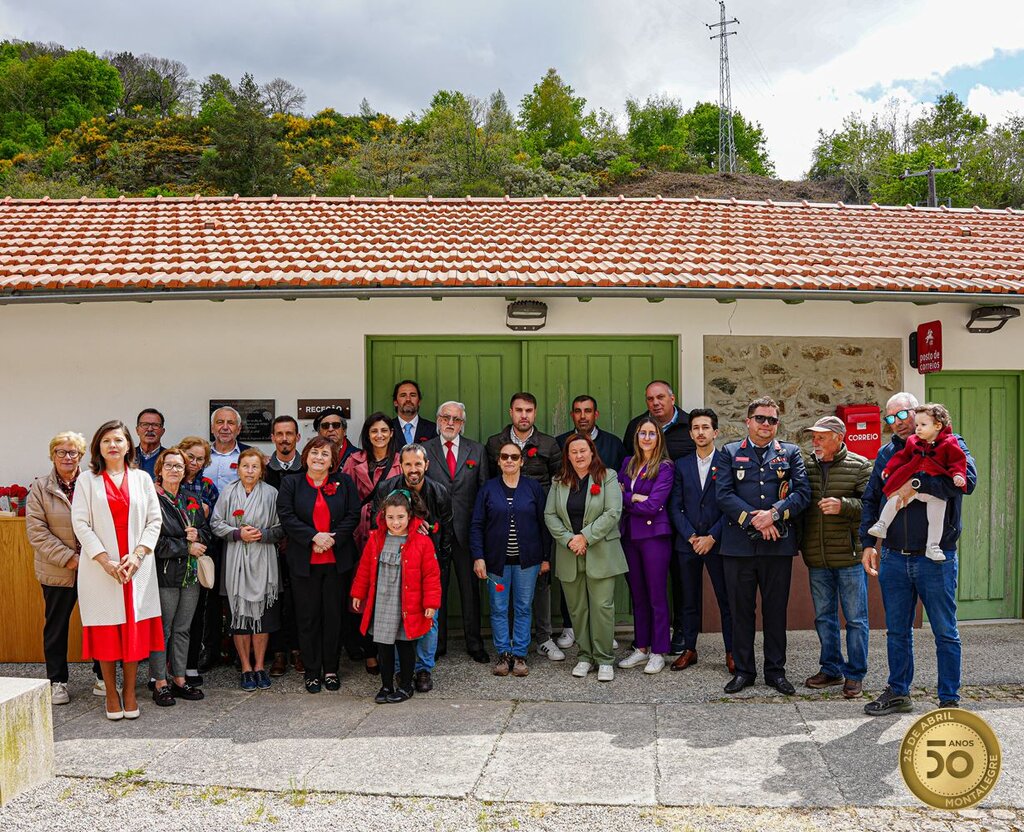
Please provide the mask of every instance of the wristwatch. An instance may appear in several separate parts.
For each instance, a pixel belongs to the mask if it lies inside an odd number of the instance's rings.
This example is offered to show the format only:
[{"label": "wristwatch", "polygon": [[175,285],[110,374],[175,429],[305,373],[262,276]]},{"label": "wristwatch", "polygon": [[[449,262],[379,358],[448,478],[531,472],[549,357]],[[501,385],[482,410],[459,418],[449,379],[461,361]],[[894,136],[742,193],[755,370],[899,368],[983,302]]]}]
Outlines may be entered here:
[{"label": "wristwatch", "polygon": [[771,517],[774,522],[778,522],[780,519],[780,515],[776,507],[771,508]]}]

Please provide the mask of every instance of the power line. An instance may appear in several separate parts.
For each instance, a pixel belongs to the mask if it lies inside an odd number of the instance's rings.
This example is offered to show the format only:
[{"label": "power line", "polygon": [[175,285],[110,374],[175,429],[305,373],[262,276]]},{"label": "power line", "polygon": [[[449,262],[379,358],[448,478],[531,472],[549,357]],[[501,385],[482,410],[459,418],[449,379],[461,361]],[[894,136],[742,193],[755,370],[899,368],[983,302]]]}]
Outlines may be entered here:
[{"label": "power line", "polygon": [[731,86],[727,40],[728,36],[735,35],[737,31],[728,31],[727,26],[734,24],[739,25],[737,18],[726,19],[725,0],[719,0],[720,21],[712,24],[705,24],[709,30],[718,32],[708,38],[720,40],[720,63],[719,118],[719,142],[718,169],[720,173],[736,171],[736,155],[731,94]]}]

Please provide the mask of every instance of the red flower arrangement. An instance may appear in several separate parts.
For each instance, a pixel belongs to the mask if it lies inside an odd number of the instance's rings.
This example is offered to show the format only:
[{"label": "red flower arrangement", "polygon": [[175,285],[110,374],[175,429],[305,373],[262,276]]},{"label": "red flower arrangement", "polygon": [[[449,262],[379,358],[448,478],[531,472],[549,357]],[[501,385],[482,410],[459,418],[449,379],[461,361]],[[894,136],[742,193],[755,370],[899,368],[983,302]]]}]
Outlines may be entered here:
[{"label": "red flower arrangement", "polygon": [[471,469],[475,468],[477,464],[475,460],[470,459],[466,461],[466,466],[470,469]]},{"label": "red flower arrangement", "polygon": [[186,511],[189,517],[190,523],[194,526],[198,517],[198,513],[201,509],[201,504],[193,497],[189,497],[186,503]]},{"label": "red flower arrangement", "polygon": [[526,453],[527,457],[534,458],[537,454],[537,447],[533,446],[528,449]]},{"label": "red flower arrangement", "polygon": [[18,484],[13,484],[10,486],[0,490],[0,496],[7,496],[10,508],[17,516],[25,516],[25,499],[28,494],[28,489]]},{"label": "red flower arrangement", "polygon": [[240,518],[244,516],[244,510],[242,509],[237,509],[232,512],[232,516],[235,517]]},{"label": "red flower arrangement", "polygon": [[332,481],[325,484],[323,488],[323,493],[328,496],[332,496],[337,493],[338,484]]},{"label": "red flower arrangement", "polygon": [[590,488],[590,494],[597,497],[601,492],[601,485],[597,483],[593,483]]}]

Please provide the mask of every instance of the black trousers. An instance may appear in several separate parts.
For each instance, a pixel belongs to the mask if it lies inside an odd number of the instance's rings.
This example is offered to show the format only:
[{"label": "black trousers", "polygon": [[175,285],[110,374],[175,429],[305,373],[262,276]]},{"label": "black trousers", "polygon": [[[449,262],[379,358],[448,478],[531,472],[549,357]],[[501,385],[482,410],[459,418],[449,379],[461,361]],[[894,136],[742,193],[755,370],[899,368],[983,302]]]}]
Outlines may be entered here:
[{"label": "black trousers", "polygon": [[378,653],[378,660],[381,672],[382,686],[387,689],[392,689],[395,670],[395,654],[397,649],[400,664],[399,679],[399,686],[406,691],[412,690],[412,685],[418,640],[398,640],[393,644],[375,643]]},{"label": "black trousers", "polygon": [[221,539],[213,539],[206,553],[215,561],[215,586],[209,589],[201,587],[199,600],[190,629],[190,643],[186,665],[187,669],[198,669],[203,662],[215,667],[220,663],[222,651],[222,642],[228,631],[229,616],[225,621],[224,608],[226,599],[221,596],[221,587],[223,583],[223,552]]},{"label": "black trousers", "polygon": [[725,579],[733,621],[733,655],[737,674],[752,678],[757,675],[754,647],[756,623],[757,592],[761,595],[763,634],[764,640],[764,676],[766,680],[784,676],[786,657],[786,623],[792,568],[792,558],[787,556],[761,556],[741,557],[724,555],[722,559]]},{"label": "black trousers", "polygon": [[707,568],[715,594],[721,617],[723,638],[726,652],[732,652],[733,638],[733,622],[724,571],[723,558],[719,553],[697,556],[683,555],[677,552],[672,556],[679,561],[679,568],[683,585],[682,605],[683,613],[682,631],[684,643],[684,650],[696,650],[698,637],[701,632],[703,607],[703,570]]},{"label": "black trousers", "polygon": [[467,652],[483,649],[480,615],[480,581],[473,571],[473,559],[468,549],[456,544],[453,545],[451,562],[443,569],[441,575],[443,600],[438,613],[438,653],[447,651],[448,623],[448,593],[451,578],[453,574],[458,585],[463,629]]},{"label": "black trousers", "polygon": [[[69,671],[67,656],[70,619],[77,601],[77,586],[61,587],[41,585],[44,602],[43,644],[47,675],[51,683],[57,682],[68,683]],[[93,671],[99,677],[99,662],[93,661]]]},{"label": "black trousers", "polygon": [[306,679],[323,679],[325,674],[338,674],[340,654],[341,620],[347,598],[343,593],[343,576],[339,573],[335,564],[310,565],[310,573],[308,577],[291,574],[292,597],[296,620],[298,639],[304,665]]},{"label": "black trousers", "polygon": [[269,645],[271,653],[283,653],[287,654],[292,650],[299,649],[294,608],[290,591],[291,581],[285,557],[279,555],[280,590],[277,604],[280,604],[281,627],[270,635]]}]

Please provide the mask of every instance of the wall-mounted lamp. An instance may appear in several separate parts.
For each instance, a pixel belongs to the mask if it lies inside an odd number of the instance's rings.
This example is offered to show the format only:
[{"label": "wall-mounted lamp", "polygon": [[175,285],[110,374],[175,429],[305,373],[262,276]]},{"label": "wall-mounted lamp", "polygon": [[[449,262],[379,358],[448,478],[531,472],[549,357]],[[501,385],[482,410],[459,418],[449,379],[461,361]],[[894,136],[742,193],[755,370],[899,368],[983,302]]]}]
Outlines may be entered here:
[{"label": "wall-mounted lamp", "polygon": [[[973,309],[966,327],[969,332],[982,334],[995,332],[999,330],[1010,320],[1021,316],[1018,308],[1007,306],[986,306]],[[976,322],[982,322],[990,325],[984,326],[975,326]]]},{"label": "wall-mounted lamp", "polygon": [[508,304],[506,326],[512,331],[536,331],[542,329],[546,323],[547,307],[545,303],[538,301],[519,300]]}]

